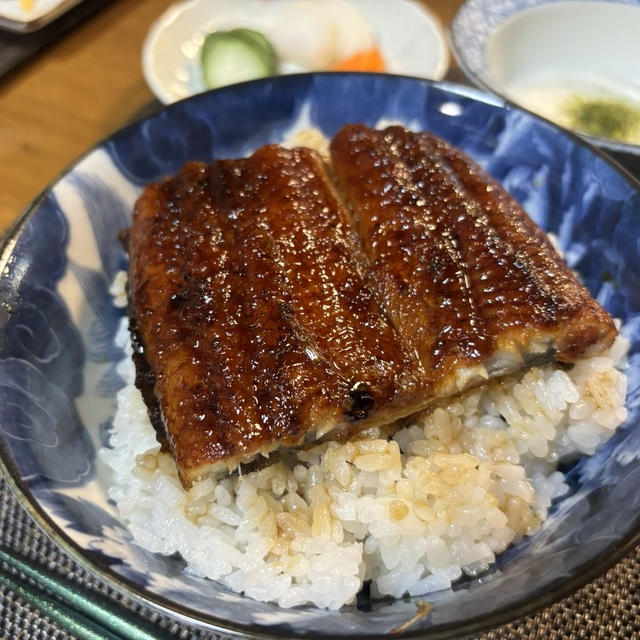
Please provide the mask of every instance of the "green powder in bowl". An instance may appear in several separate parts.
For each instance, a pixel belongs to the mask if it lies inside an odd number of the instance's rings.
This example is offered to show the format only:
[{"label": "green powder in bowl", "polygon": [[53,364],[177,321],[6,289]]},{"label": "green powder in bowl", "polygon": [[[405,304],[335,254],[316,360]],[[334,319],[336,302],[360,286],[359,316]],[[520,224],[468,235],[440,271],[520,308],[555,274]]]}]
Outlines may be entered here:
[{"label": "green powder in bowl", "polygon": [[563,106],[566,123],[571,128],[590,135],[628,143],[637,143],[640,139],[640,107],[628,101],[621,99],[605,97],[591,97],[575,94],[566,100]]}]

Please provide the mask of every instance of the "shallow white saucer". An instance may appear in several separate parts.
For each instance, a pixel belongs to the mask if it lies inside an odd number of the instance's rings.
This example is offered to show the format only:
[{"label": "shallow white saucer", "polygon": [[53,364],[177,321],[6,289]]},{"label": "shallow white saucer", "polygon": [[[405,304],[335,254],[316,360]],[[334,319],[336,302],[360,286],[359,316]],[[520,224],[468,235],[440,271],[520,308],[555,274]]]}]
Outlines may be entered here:
[{"label": "shallow white saucer", "polygon": [[[290,0],[219,0],[213,4],[210,0],[189,0],[173,5],[154,23],[144,43],[142,57],[144,76],[150,88],[160,101],[167,104],[204,91],[199,62],[199,50],[205,35],[217,29],[246,27],[264,31],[269,28]],[[367,21],[385,61],[387,72],[439,80],[443,78],[449,66],[449,54],[445,36],[438,19],[421,5],[411,0],[396,0],[392,2],[375,0],[350,0]],[[284,65],[280,73],[308,71],[299,67]]]},{"label": "shallow white saucer", "polygon": [[31,5],[19,0],[5,0],[0,2],[0,28],[20,32],[31,32],[43,27],[80,2],[82,0],[34,0]]}]

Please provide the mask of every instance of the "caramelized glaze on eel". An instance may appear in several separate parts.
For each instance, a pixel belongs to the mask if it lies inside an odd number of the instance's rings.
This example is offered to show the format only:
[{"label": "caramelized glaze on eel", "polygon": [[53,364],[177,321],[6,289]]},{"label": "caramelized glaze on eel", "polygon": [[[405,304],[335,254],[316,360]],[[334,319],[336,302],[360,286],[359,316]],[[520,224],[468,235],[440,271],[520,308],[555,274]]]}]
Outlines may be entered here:
[{"label": "caramelized glaze on eel", "polygon": [[398,126],[381,131],[349,124],[332,139],[330,166],[311,149],[267,146],[244,159],[188,164],[175,176],[147,187],[137,202],[127,242],[130,258],[129,281],[131,325],[136,337],[138,377],[153,420],[175,458],[184,486],[208,474],[225,472],[277,450],[327,438],[345,438],[361,429],[390,423],[471,386],[543,359],[571,362],[583,354],[608,346],[616,335],[613,322],[575,278],[541,232],[509,195],[463,154],[428,133],[413,134]]}]

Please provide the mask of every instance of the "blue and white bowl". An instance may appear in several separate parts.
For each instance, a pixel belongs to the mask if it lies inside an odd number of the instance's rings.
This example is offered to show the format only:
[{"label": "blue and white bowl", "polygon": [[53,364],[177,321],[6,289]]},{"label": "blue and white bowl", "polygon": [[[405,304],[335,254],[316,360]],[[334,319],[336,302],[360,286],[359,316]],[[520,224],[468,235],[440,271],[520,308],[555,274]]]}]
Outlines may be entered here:
[{"label": "blue and white bowl", "polygon": [[[613,100],[635,106],[640,118],[640,6],[640,0],[466,0],[452,20],[449,33],[452,51],[460,67],[475,84],[555,122],[575,126],[565,112],[566,106],[574,97]],[[611,150],[640,154],[640,120],[627,143],[574,130],[592,143]]]},{"label": "blue and white bowl", "polygon": [[593,457],[582,459],[568,471],[570,493],[554,505],[549,519],[538,532],[503,554],[489,574],[460,583],[453,589],[429,595],[431,614],[403,633],[407,636],[451,636],[482,629],[538,608],[596,576],[639,541],[640,481],[640,186],[579,140],[530,115],[469,90],[411,78],[366,74],[320,74],[283,77],[233,86],[185,100],[117,133],[89,152],[40,195],[8,236],[0,260],[0,450],[5,476],[30,514],[74,559],[111,584],[146,603],[214,629],[282,637],[382,636],[414,615],[416,599],[377,602],[330,611],[306,607],[283,609],[233,593],[214,582],[185,575],[180,558],[156,556],[135,545],[106,495],[107,475],[97,458],[114,415],[116,390],[123,384],[114,367],[123,354],[112,343],[122,311],[113,307],[108,290],[112,278],[127,262],[116,235],[127,224],[134,201],[146,183],[178,170],[185,161],[244,155],[262,144],[281,141],[295,125],[314,125],[330,136],[346,122],[378,123],[382,118],[433,131],[470,154],[511,192],[542,227],[557,234],[571,267],[578,270],[595,296],[615,316],[623,319],[631,343],[627,423]]}]

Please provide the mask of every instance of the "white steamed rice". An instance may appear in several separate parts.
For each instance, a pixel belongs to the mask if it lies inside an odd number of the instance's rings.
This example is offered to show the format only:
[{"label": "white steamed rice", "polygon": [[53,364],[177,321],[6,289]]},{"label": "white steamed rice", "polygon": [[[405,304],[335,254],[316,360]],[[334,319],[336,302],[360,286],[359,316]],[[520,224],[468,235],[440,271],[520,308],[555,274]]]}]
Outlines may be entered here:
[{"label": "white steamed rice", "polygon": [[[182,488],[172,457],[160,450],[141,395],[134,385],[135,370],[125,321],[116,340],[127,352],[118,369],[127,383],[120,393],[109,447],[100,454],[113,471],[110,494],[137,544],[153,552],[182,555],[193,574],[209,577],[253,598],[289,607],[306,603],[333,609],[353,601],[364,580],[371,580],[371,595],[423,594],[447,588],[463,574],[474,575],[486,569],[507,546],[539,528],[553,499],[568,491],[562,474],[556,470],[558,459],[593,452],[627,416],[624,406],[626,379],[621,372],[629,342],[620,335],[606,354],[582,360],[567,371],[555,366],[534,367],[502,383],[488,386],[410,420],[390,441],[373,429],[348,444],[327,443],[292,455],[260,471],[219,480],[205,479],[186,491]],[[115,299],[122,304],[123,275],[114,284]]]}]

